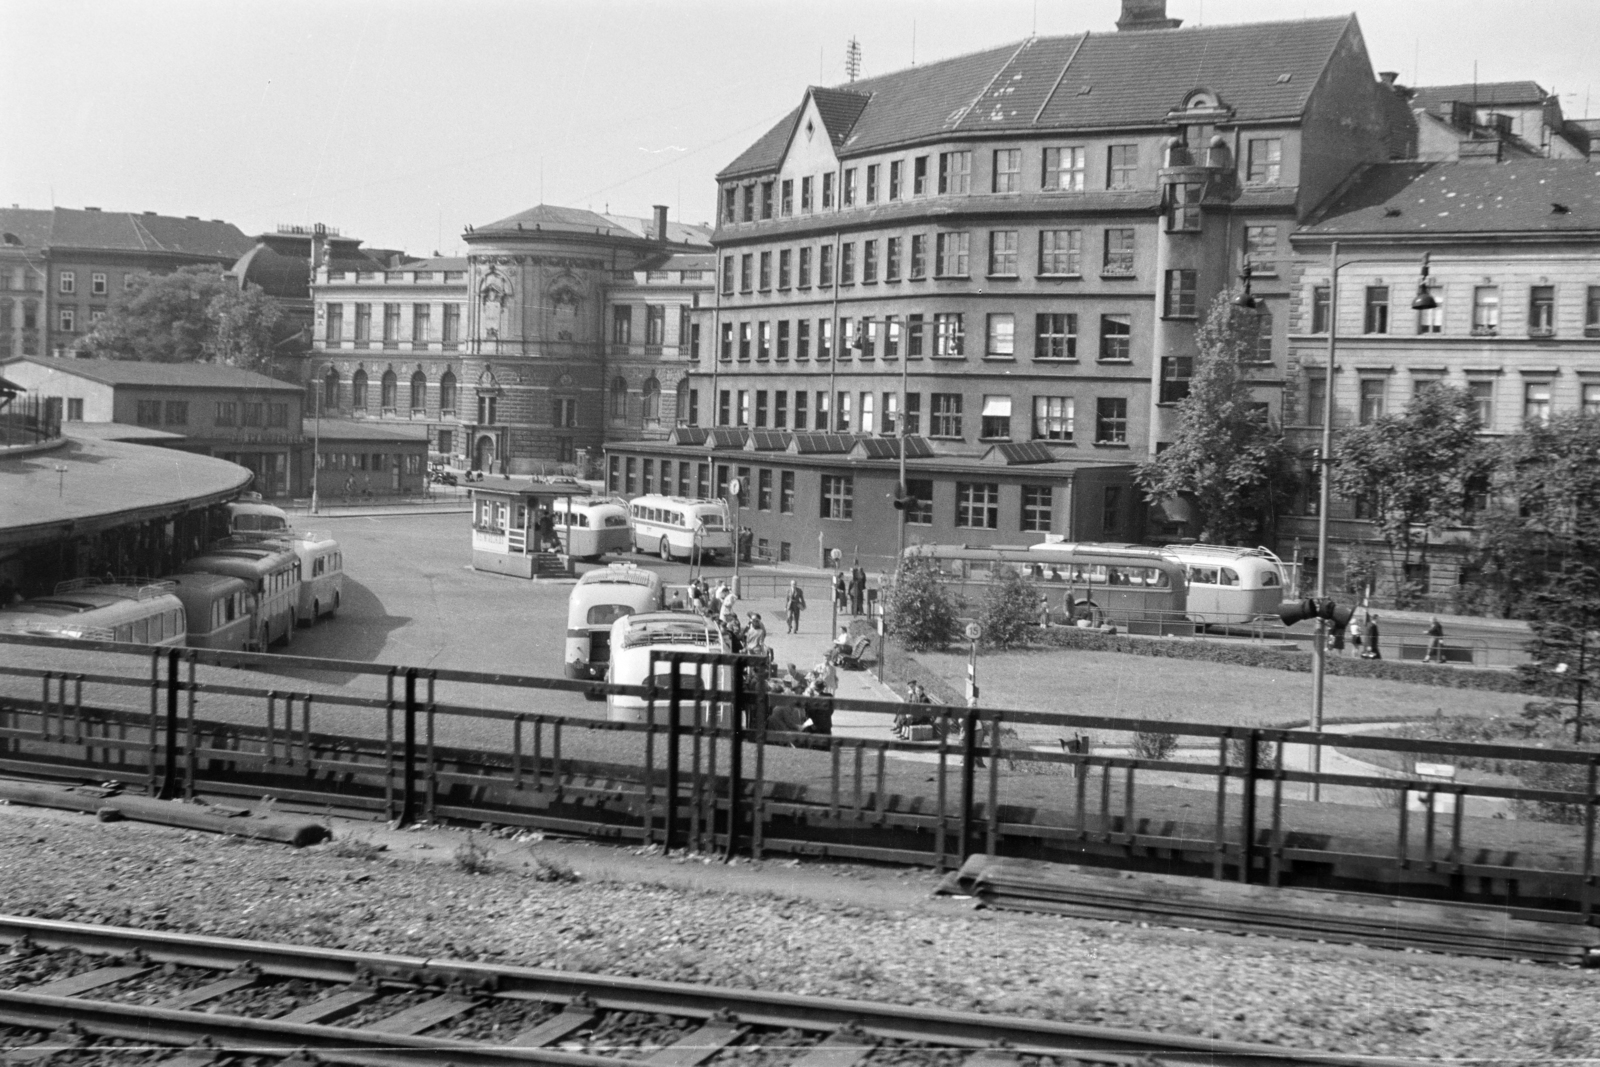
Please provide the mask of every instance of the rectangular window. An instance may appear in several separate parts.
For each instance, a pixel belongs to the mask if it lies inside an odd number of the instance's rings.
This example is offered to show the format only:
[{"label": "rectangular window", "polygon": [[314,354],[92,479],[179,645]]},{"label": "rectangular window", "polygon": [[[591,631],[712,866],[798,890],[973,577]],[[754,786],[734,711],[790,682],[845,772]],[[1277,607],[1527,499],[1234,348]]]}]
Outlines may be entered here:
[{"label": "rectangular window", "polygon": [[740,483],[737,497],[739,506],[747,509],[751,504],[752,472],[751,468],[746,466],[740,466],[736,468],[738,478]]},{"label": "rectangular window", "polygon": [[916,358],[920,359],[924,354],[924,319],[922,313],[907,315],[906,330],[906,355],[908,359]]},{"label": "rectangular window", "polygon": [[1035,360],[1076,360],[1076,339],[1077,313],[1038,313],[1036,317],[1036,333]]},{"label": "rectangular window", "polygon": [[1555,332],[1555,290],[1552,285],[1531,286],[1528,322],[1529,337],[1552,337]]},{"label": "rectangular window", "polygon": [[841,433],[847,433],[851,432],[852,416],[852,394],[847,391],[841,391],[837,393],[836,402],[834,431]]},{"label": "rectangular window", "polygon": [[962,394],[934,393],[931,397],[930,424],[931,437],[962,438]]},{"label": "rectangular window", "polygon": [[801,201],[800,206],[802,213],[810,213],[813,209],[813,176],[803,176],[801,180]]},{"label": "rectangular window", "polygon": [[768,320],[762,320],[757,323],[757,341],[756,358],[760,361],[768,361],[771,355],[772,337],[772,323]]},{"label": "rectangular window", "polygon": [[1389,332],[1389,286],[1368,286],[1365,291],[1365,305],[1364,334],[1385,334]]},{"label": "rectangular window", "polygon": [[654,492],[655,478],[655,460],[646,457],[642,462],[641,479],[640,486],[642,494],[649,495]]},{"label": "rectangular window", "polygon": [[1167,211],[1166,228],[1168,232],[1198,232],[1201,227],[1201,201],[1202,187],[1200,183],[1181,182],[1168,184],[1166,200]]},{"label": "rectangular window", "polygon": [[1169,357],[1161,357],[1161,376],[1158,402],[1164,404],[1175,404],[1188,397],[1193,368],[1193,357]]},{"label": "rectangular window", "polygon": [[993,162],[992,191],[998,193],[1021,192],[1021,149],[1000,149],[993,152]]},{"label": "rectangular window", "polygon": [[1278,138],[1251,138],[1248,143],[1247,183],[1255,185],[1275,185],[1280,183],[1281,171],[1282,140]]},{"label": "rectangular window", "polygon": [[888,196],[889,201],[902,199],[902,179],[903,165],[902,161],[896,160],[889,163]]},{"label": "rectangular window", "polygon": [[70,295],[75,293],[75,271],[60,271],[58,277],[58,290],[60,294]]},{"label": "rectangular window", "polygon": [[853,516],[853,477],[849,475],[826,475],[822,475],[821,493],[821,517],[827,519],[850,520]]},{"label": "rectangular window", "polygon": [[[926,235],[918,234],[910,237],[910,264],[909,277],[913,280],[920,280],[926,277],[927,263],[927,240]],[[1600,324],[1597,324],[1597,330],[1600,330]]]},{"label": "rectangular window", "polygon": [[[737,187],[732,185],[722,188],[722,221],[733,224],[737,219],[737,206],[738,194]],[[612,486],[614,492],[616,487]]]},{"label": "rectangular window", "polygon": [[873,164],[866,167],[865,186],[865,201],[869,204],[877,202],[879,195],[880,164]]},{"label": "rectangular window", "polygon": [[1326,397],[1326,380],[1322,373],[1312,369],[1306,381],[1304,423],[1310,426],[1321,426],[1325,415]]},{"label": "rectangular window", "polygon": [[802,289],[809,288],[811,284],[811,257],[812,249],[808,246],[804,246],[798,249],[797,262],[797,286]]},{"label": "rectangular window", "polygon": [[1050,532],[1053,513],[1053,491],[1051,486],[1029,486],[1023,485],[1022,490],[1021,531],[1026,532]]},{"label": "rectangular window", "polygon": [[[1581,398],[1581,413],[1586,416],[1600,416],[1600,384],[1583,384]],[[81,418],[81,400],[78,407],[79,414],[73,418]],[[72,401],[69,401],[69,413],[71,409]]]},{"label": "rectangular window", "polygon": [[817,350],[816,357],[818,361],[830,360],[833,355],[833,333],[834,325],[831,319],[824,318],[817,320]]},{"label": "rectangular window", "polygon": [[884,324],[884,345],[883,354],[886,359],[894,359],[900,355],[902,326],[898,316],[890,315],[885,317]]},{"label": "rectangular window", "polygon": [[788,392],[784,390],[778,390],[774,392],[773,405],[773,428],[778,429],[788,429]]},{"label": "rectangular window", "polygon": [[625,471],[624,494],[630,496],[635,495],[638,482],[638,462],[636,457],[625,457]]},{"label": "rectangular window", "polygon": [[343,335],[343,305],[338,303],[331,303],[326,306],[325,342],[337,345],[341,340]]},{"label": "rectangular window", "polygon": [[1016,276],[1018,269],[1018,231],[1012,230],[989,231],[990,240],[988,273],[992,276]]},{"label": "rectangular window", "polygon": [[882,434],[891,436],[899,433],[898,410],[899,394],[885,391],[882,395]]},{"label": "rectangular window", "polygon": [[791,286],[791,265],[792,253],[790,249],[779,250],[778,259],[778,274],[777,287],[781,290],[788,290]]},{"label": "rectangular window", "polygon": [[1085,149],[1081,147],[1045,148],[1043,155],[1043,167],[1041,187],[1046,191],[1082,192],[1085,188]]},{"label": "rectangular window", "polygon": [[1194,318],[1197,313],[1197,270],[1176,269],[1166,271],[1166,283],[1164,297],[1164,316],[1170,318]]},{"label": "rectangular window", "polygon": [[717,426],[729,426],[731,419],[731,390],[724,389],[719,391],[718,398]]},{"label": "rectangular window", "polygon": [[75,330],[75,307],[60,307],[58,319],[60,330],[70,332]]},{"label": "rectangular window", "polygon": [[1081,230],[1044,230],[1040,232],[1039,274],[1051,276],[1078,276],[1081,272]]},{"label": "rectangular window", "polygon": [[1474,288],[1472,337],[1497,336],[1499,331],[1500,299],[1498,286],[1479,286]]},{"label": "rectangular window", "polygon": [[955,524],[957,528],[998,529],[999,487],[997,483],[978,483],[956,482],[956,509]]},{"label": "rectangular window", "polygon": [[218,426],[231,427],[237,424],[237,402],[217,402],[215,406],[214,424]]},{"label": "rectangular window", "polygon": [[927,191],[928,167],[928,156],[920,156],[913,159],[913,195],[919,196],[926,195]]},{"label": "rectangular window", "polygon": [[1278,273],[1277,266],[1278,246],[1276,225],[1246,225],[1244,232],[1243,254],[1246,262],[1251,264],[1255,275],[1274,275]]},{"label": "rectangular window", "polygon": [[737,419],[736,426],[741,427],[749,427],[751,422],[751,401],[750,390],[737,390]]},{"label": "rectangular window", "polygon": [[734,292],[735,274],[735,258],[731,255],[725,255],[722,259],[722,294],[731,296]]},{"label": "rectangular window", "polygon": [[1330,322],[1330,288],[1326,285],[1313,286],[1312,293],[1312,312],[1311,333],[1328,333]]},{"label": "rectangular window", "polygon": [[894,282],[900,280],[901,272],[901,259],[902,237],[891,237],[886,239],[885,246],[885,262],[884,271],[885,281]]},{"label": "rectangular window", "polygon": [[371,337],[371,303],[356,303],[355,308],[355,339],[358,343],[370,341]]},{"label": "rectangular window", "polygon": [[1442,333],[1444,318],[1444,294],[1442,288],[1435,291],[1430,291],[1435,301],[1435,307],[1416,310],[1417,322],[1416,329],[1417,335],[1436,335]]},{"label": "rectangular window", "polygon": [[772,256],[770,251],[764,251],[759,254],[758,288],[761,292],[770,291],[772,284]]},{"label": "rectangular window", "polygon": [[431,326],[431,305],[421,303],[413,305],[413,316],[411,337],[412,343],[424,343],[428,340]]},{"label": "rectangular window", "polygon": [[879,323],[871,317],[862,317],[857,336],[859,353],[862,358],[869,359],[876,358],[877,352],[879,332]]},{"label": "rectangular window", "polygon": [[734,324],[730,322],[722,322],[721,327],[719,358],[723,361],[731,361],[733,357],[733,338]]},{"label": "rectangular window", "polygon": [[921,410],[921,393],[908,393],[905,402],[905,416],[906,426],[905,433],[910,434],[918,434],[922,433],[920,420]]},{"label": "rectangular window", "polygon": [[1585,314],[1585,337],[1600,337],[1600,286],[1589,286],[1586,293]]},{"label": "rectangular window", "polygon": [[398,303],[386,303],[384,307],[383,340],[389,343],[398,341],[400,333],[401,307]]},{"label": "rectangular window", "polygon": [[137,400],[136,405],[136,423],[140,425],[157,426],[161,424],[162,402],[158,400]]},{"label": "rectangular window", "polygon": [[1056,441],[1065,443],[1073,441],[1074,423],[1074,398],[1065,396],[1034,396],[1034,413],[1033,436],[1036,440]]},{"label": "rectangular window", "polygon": [[1108,152],[1107,189],[1126,190],[1132,189],[1136,186],[1139,153],[1137,144],[1110,145]]},{"label": "rectangular window", "polygon": [[779,477],[779,512],[785,514],[794,514],[795,476],[793,470],[782,470]]},{"label": "rectangular window", "polygon": [[980,438],[986,440],[1010,440],[1011,434],[1012,397],[1008,396],[985,395],[983,399],[980,428]]},{"label": "rectangular window", "polygon": [[554,424],[560,428],[573,428],[577,427],[576,398],[555,398],[553,410]]},{"label": "rectangular window", "polygon": [[258,402],[246,402],[241,405],[241,425],[247,427],[261,427],[263,420],[263,404]]},{"label": "rectangular window", "polygon": [[937,234],[937,272],[939,277],[964,277],[968,276],[969,244],[969,235],[964,232],[949,232]]},{"label": "rectangular window", "polygon": [[753,330],[752,323],[746,321],[738,324],[739,341],[738,356],[739,361],[749,361],[752,353],[752,346]]},{"label": "rectangular window", "polygon": [[740,291],[747,293],[753,291],[754,283],[754,254],[747,253],[740,256]]},{"label": "rectangular window", "polygon": [[819,430],[830,430],[830,418],[829,395],[827,391],[819,390],[815,392],[816,403],[814,429]]},{"label": "rectangular window", "polygon": [[1358,386],[1359,392],[1359,408],[1358,419],[1361,424],[1367,424],[1373,422],[1384,415],[1387,385],[1386,379],[1378,378],[1360,379]]},{"label": "rectangular window", "polygon": [[1531,424],[1545,424],[1550,420],[1552,409],[1552,387],[1550,382],[1530,382],[1525,384],[1524,421]]},{"label": "rectangular window", "polygon": [[1124,314],[1107,314],[1101,316],[1101,330],[1099,360],[1105,362],[1125,362],[1131,360],[1131,316]]},{"label": "rectangular window", "polygon": [[1128,403],[1126,398],[1102,397],[1096,401],[1096,444],[1125,444],[1127,440],[1127,415]]},{"label": "rectangular window", "polygon": [[97,272],[91,274],[91,295],[106,295],[108,291],[107,275],[105,273]]},{"label": "rectangular window", "polygon": [[790,341],[790,320],[784,319],[777,322],[777,335],[775,357],[777,361],[787,361],[789,357]]},{"label": "rectangular window", "polygon": [[859,420],[859,432],[866,434],[872,434],[876,432],[875,423],[874,394],[870,392],[862,392],[859,396],[858,416]]},{"label": "rectangular window", "polygon": [[906,511],[906,521],[908,525],[933,525],[933,481],[929,479],[908,479],[906,483],[906,491],[909,499]]},{"label": "rectangular window", "polygon": [[822,245],[819,250],[818,277],[818,286],[825,288],[830,287],[833,283],[833,247],[829,245]]},{"label": "rectangular window", "polygon": [[1274,330],[1272,313],[1263,305],[1255,310],[1253,317],[1255,337],[1253,347],[1247,348],[1242,352],[1242,358],[1260,363],[1273,363],[1273,340]]},{"label": "rectangular window", "polygon": [[1103,495],[1102,530],[1102,535],[1115,535],[1120,531],[1123,490],[1121,486],[1105,486]]},{"label": "rectangular window", "polygon": [[939,182],[938,191],[940,195],[966,194],[970,192],[971,151],[952,151],[939,154]]},{"label": "rectangular window", "polygon": [[1134,274],[1134,248],[1135,230],[1131,228],[1109,228],[1104,231],[1104,249],[1102,273],[1108,275],[1126,276]]},{"label": "rectangular window", "polygon": [[666,309],[664,305],[646,305],[646,345],[658,347],[663,346],[665,341]]},{"label": "rectangular window", "polygon": [[766,220],[773,218],[774,206],[774,182],[770,180],[761,183],[760,191],[761,201],[761,219]]},{"label": "rectangular window", "polygon": [[772,470],[768,468],[759,468],[757,472],[757,482],[756,505],[758,510],[771,512],[773,500],[773,487]]},{"label": "rectangular window", "polygon": [[187,415],[188,403],[184,401],[166,401],[164,409],[164,421],[166,425],[187,425]]},{"label": "rectangular window", "polygon": [[1494,380],[1485,378],[1469,380],[1467,390],[1480,426],[1484,430],[1491,430],[1494,424],[1493,402],[1494,398]]},{"label": "rectangular window", "polygon": [[821,194],[821,207],[826,208],[832,208],[834,201],[834,182],[835,176],[833,171],[822,173]]},{"label": "rectangular window", "polygon": [[793,201],[794,183],[792,179],[785,179],[781,182],[780,199],[780,206],[781,214],[786,217],[793,214]]},{"label": "rectangular window", "polygon": [[807,407],[809,394],[804,390],[796,390],[794,394],[794,418],[793,425],[795,430],[804,431],[808,429],[808,418]]},{"label": "rectangular window", "polygon": [[841,207],[851,207],[856,203],[857,173],[856,168],[844,168],[841,184]]},{"label": "rectangular window", "polygon": [[934,317],[935,337],[934,355],[939,358],[960,358],[964,356],[964,315],[960,313],[936,313]]},{"label": "rectangular window", "polygon": [[1015,354],[1015,316],[1011,313],[989,313],[987,317],[987,356],[991,358],[1012,359]]},{"label": "rectangular window", "polygon": [[878,240],[863,240],[862,247],[862,283],[867,284],[877,283],[878,278]]},{"label": "rectangular window", "polygon": [[809,319],[799,319],[796,324],[795,358],[798,362],[810,359],[811,324]]}]

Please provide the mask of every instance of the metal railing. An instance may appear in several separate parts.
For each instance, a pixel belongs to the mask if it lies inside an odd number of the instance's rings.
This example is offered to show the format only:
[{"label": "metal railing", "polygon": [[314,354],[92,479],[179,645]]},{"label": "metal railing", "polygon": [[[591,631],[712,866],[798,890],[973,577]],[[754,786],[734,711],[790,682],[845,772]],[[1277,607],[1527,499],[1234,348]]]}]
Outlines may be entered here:
[{"label": "metal railing", "polygon": [[[760,658],[675,654],[668,663],[709,662],[728,680],[706,687],[613,686],[560,679],[291,657],[0,635],[0,772],[123,782],[170,799],[208,793],[342,808],[390,819],[489,822],[731,854],[791,853],[952,868],[974,853],[1140,868],[1270,885],[1366,887],[1390,893],[1543,909],[1591,922],[1599,899],[1594,842],[1600,799],[1600,750],[1481,744],[1003,709],[905,704],[803,695],[789,690]],[[1503,774],[1449,782],[1415,772],[1417,757],[1499,767]],[[581,698],[643,697],[642,721],[616,721]],[[903,740],[893,727],[909,716],[931,728],[926,741]],[[1343,752],[1312,772],[1311,748]],[[1507,821],[1518,806],[1555,821]],[[1096,732],[1094,746],[1065,742],[1079,729]],[[1332,803],[1302,803],[1314,782]]]},{"label": "metal railing", "polygon": [[36,444],[61,437],[61,415],[59,401],[51,403],[52,398],[36,397],[19,397],[0,407],[0,447]]}]

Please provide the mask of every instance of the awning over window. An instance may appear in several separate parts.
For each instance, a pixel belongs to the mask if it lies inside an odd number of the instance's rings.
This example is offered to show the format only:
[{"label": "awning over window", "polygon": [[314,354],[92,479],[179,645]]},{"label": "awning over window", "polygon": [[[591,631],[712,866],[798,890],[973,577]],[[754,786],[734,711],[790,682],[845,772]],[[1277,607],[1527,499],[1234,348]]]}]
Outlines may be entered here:
[{"label": "awning over window", "polygon": [[982,417],[1010,417],[1012,413],[1012,399],[1008,396],[985,396],[982,411]]}]

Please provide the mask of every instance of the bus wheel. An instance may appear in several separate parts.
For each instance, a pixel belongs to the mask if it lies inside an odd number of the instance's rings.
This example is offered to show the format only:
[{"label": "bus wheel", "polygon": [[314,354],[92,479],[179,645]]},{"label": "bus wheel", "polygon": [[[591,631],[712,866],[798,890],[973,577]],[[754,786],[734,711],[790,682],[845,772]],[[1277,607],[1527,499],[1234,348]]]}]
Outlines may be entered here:
[{"label": "bus wheel", "polygon": [[659,542],[658,549],[658,553],[660,558],[663,562],[670,563],[674,560],[669,540],[666,535],[662,535]]}]

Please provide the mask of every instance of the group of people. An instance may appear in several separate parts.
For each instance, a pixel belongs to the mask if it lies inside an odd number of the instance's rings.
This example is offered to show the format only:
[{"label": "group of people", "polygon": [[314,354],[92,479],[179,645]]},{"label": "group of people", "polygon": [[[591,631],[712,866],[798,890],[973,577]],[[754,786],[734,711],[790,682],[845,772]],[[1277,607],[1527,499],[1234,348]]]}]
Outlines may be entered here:
[{"label": "group of people", "polygon": [[723,633],[725,645],[729,652],[771,656],[772,652],[767,646],[767,630],[760,612],[750,611],[743,620],[737,610],[738,596],[725,580],[709,590],[706,582],[697,575],[688,582],[689,608],[717,623]]},{"label": "group of people", "polygon": [[843,571],[836,572],[833,579],[833,589],[835,601],[841,612],[848,610],[854,617],[865,613],[865,602],[867,587],[867,575],[858,560],[851,569],[848,579]]},{"label": "group of people", "polygon": [[[1379,644],[1380,634],[1378,624],[1379,616],[1366,612],[1362,621],[1352,618],[1348,627],[1348,637],[1353,653],[1363,659],[1382,660]],[[1442,664],[1446,662],[1443,625],[1437,616],[1433,616],[1427,629],[1428,645],[1423,658],[1423,662]],[[1342,634],[1335,633],[1335,650],[1343,648]]]}]

